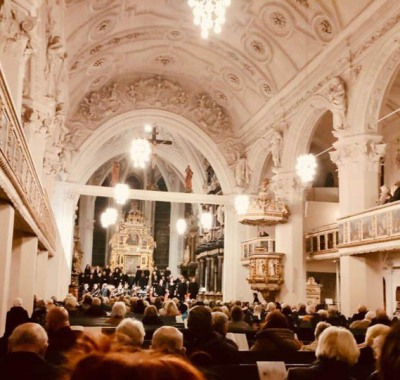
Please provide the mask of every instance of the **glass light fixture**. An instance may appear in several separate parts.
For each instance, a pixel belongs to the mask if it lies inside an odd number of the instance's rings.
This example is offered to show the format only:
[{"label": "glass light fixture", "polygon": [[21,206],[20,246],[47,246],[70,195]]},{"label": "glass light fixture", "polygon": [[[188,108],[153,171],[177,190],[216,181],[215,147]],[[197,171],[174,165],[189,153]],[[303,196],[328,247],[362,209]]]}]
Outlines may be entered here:
[{"label": "glass light fixture", "polygon": [[245,215],[248,210],[250,201],[249,196],[244,194],[239,194],[241,195],[237,195],[235,199],[235,208],[238,215]]},{"label": "glass light fixture", "polygon": [[231,0],[188,0],[188,5],[193,9],[193,13],[194,17],[193,21],[195,25],[201,25],[201,36],[206,39],[209,35],[209,31],[212,30],[217,34],[221,33],[222,26],[225,22],[225,14],[226,8],[230,6]]},{"label": "glass light fixture", "polygon": [[187,226],[186,220],[181,218],[177,220],[176,224],[176,228],[179,235],[182,235],[186,232]]},{"label": "glass light fixture", "polygon": [[312,154],[305,154],[307,155],[302,155],[297,158],[296,168],[296,172],[297,174],[301,179],[303,183],[307,183],[311,182],[314,178],[316,171],[317,165],[315,156]]},{"label": "glass light fixture", "polygon": [[204,230],[210,230],[212,227],[213,221],[213,217],[211,212],[204,212],[204,210],[201,214],[200,218],[200,222]]},{"label": "glass light fixture", "polygon": [[105,212],[102,213],[101,218],[101,223],[104,228],[108,228],[111,225],[116,223],[118,214],[117,210],[114,208],[107,208]]},{"label": "glass light fixture", "polygon": [[117,204],[124,205],[129,196],[129,186],[126,184],[119,183],[115,185],[114,190],[114,198]]},{"label": "glass light fixture", "polygon": [[146,164],[150,159],[151,151],[151,147],[149,141],[145,139],[144,139],[137,138],[132,141],[131,152],[131,157],[133,161],[134,165],[134,167],[145,168]]}]

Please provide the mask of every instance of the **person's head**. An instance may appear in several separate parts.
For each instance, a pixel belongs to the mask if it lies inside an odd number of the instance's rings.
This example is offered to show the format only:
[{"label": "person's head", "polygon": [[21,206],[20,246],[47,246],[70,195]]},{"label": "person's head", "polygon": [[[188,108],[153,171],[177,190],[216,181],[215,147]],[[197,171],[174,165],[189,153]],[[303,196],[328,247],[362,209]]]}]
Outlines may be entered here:
[{"label": "person's head", "polygon": [[165,306],[165,316],[176,316],[180,314],[175,302],[173,301],[168,301]]},{"label": "person's head", "polygon": [[118,343],[126,344],[135,347],[140,347],[144,340],[145,335],[145,331],[142,322],[130,318],[126,318],[117,326],[116,331],[116,339]]},{"label": "person's head", "polygon": [[144,312],[144,317],[154,317],[158,315],[157,309],[154,305],[151,305],[147,306]]},{"label": "person's head", "polygon": [[51,309],[47,312],[46,319],[46,329],[49,331],[56,331],[64,327],[66,327],[70,325],[69,320],[69,315],[67,310],[63,307],[55,307]]},{"label": "person's head", "polygon": [[12,333],[8,339],[8,348],[10,352],[33,352],[43,357],[48,345],[48,339],[47,334],[43,327],[38,324],[34,323],[25,323],[15,328]]},{"label": "person's head", "polygon": [[234,322],[238,322],[243,320],[243,312],[241,307],[239,306],[234,306],[231,310],[231,320]]},{"label": "person's head", "polygon": [[390,331],[384,339],[380,352],[380,355],[378,355],[378,371],[381,380],[396,380],[400,378],[400,322],[393,325]]},{"label": "person's head", "polygon": [[267,304],[266,311],[269,312],[274,312],[272,311],[276,310],[276,304],[274,302],[270,302]]},{"label": "person's head", "polygon": [[151,348],[157,351],[161,351],[165,353],[177,353],[184,352],[183,341],[183,334],[179,330],[174,327],[170,326],[164,326],[159,328],[155,331],[153,335],[151,344]]},{"label": "person's head", "polygon": [[357,361],[360,354],[357,344],[352,334],[346,329],[339,327],[332,326],[325,329],[319,337],[316,352],[316,358],[323,358],[332,359],[347,363],[349,365],[354,365]]},{"label": "person's head", "polygon": [[227,332],[228,328],[228,318],[225,313],[224,313],[220,311],[214,311],[216,312],[212,312],[212,326],[213,330],[225,336]]},{"label": "person's head", "polygon": [[358,313],[367,313],[368,309],[367,309],[366,305],[359,305],[358,308]]},{"label": "person's head", "polygon": [[319,322],[316,326],[314,334],[315,334],[315,339],[319,340],[319,337],[323,331],[327,328],[331,326],[331,324],[326,322]]},{"label": "person's head", "polygon": [[365,342],[368,346],[373,347],[375,339],[381,336],[385,336],[389,333],[390,329],[391,328],[387,326],[382,324],[375,324],[377,325],[370,326],[367,330],[365,336]]},{"label": "person's head", "polygon": [[36,304],[36,308],[43,309],[47,308],[46,307],[46,304],[44,300],[40,299],[41,300],[37,300]]},{"label": "person's head", "polygon": [[373,311],[368,311],[365,315],[364,319],[369,321],[370,322],[376,317],[376,313]]},{"label": "person's head", "polygon": [[264,329],[275,328],[288,328],[288,323],[286,318],[280,311],[276,310],[275,311],[268,313],[267,318],[266,316],[265,322],[262,328]]},{"label": "person's head", "polygon": [[212,331],[212,319],[211,312],[204,306],[196,306],[189,310],[188,318],[187,322],[188,330],[197,335],[207,334]]},{"label": "person's head", "polygon": [[192,365],[185,360],[179,357],[171,355],[166,355],[155,352],[137,352],[129,355],[125,353],[111,353],[107,354],[101,353],[93,353],[89,355],[85,355],[76,365],[72,372],[71,379],[76,380],[86,380],[90,378],[105,379],[117,379],[121,380],[142,379],[162,380],[167,378],[170,380],[205,380],[204,375]]},{"label": "person's head", "polygon": [[13,307],[22,307],[22,299],[18,297],[14,299],[13,302]]},{"label": "person's head", "polygon": [[92,306],[101,306],[101,301],[99,297],[94,297],[92,302]]},{"label": "person's head", "polygon": [[115,302],[112,308],[112,315],[118,317],[125,317],[126,311],[126,306],[123,302],[119,301],[117,302]]}]

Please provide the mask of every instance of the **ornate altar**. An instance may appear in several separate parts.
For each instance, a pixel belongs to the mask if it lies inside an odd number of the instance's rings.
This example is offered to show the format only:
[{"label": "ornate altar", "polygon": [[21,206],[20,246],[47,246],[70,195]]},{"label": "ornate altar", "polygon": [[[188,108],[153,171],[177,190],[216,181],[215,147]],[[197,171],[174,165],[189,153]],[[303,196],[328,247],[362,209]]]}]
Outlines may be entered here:
[{"label": "ornate altar", "polygon": [[265,247],[256,247],[254,252],[249,255],[250,266],[249,267],[250,272],[249,274],[248,281],[252,290],[261,292],[265,300],[274,300],[284,280],[284,273],[283,258],[284,254],[280,253],[268,253]]},{"label": "ornate altar", "polygon": [[307,305],[316,305],[320,303],[321,301],[321,289],[322,285],[318,284],[313,277],[309,277],[307,280],[306,285],[306,301]]},{"label": "ornate altar", "polygon": [[125,220],[121,219],[121,221],[116,225],[116,229],[110,241],[111,249],[111,260],[110,264],[113,271],[118,266],[127,274],[132,274],[136,272],[137,268],[146,269],[152,271],[153,267],[153,253],[155,245],[154,239],[150,232],[150,228],[141,211],[135,210],[130,212]]}]

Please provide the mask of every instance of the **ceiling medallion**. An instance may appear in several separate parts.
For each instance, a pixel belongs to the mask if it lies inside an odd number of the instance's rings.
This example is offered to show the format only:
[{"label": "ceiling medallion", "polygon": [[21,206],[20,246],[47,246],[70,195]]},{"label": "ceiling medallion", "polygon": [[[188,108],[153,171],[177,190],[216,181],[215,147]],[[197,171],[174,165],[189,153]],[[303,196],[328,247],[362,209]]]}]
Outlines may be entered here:
[{"label": "ceiling medallion", "polygon": [[239,221],[241,224],[258,226],[265,226],[274,225],[280,223],[286,223],[290,214],[286,204],[282,201],[278,199],[273,199],[268,196],[268,191],[269,181],[266,177],[263,181],[261,190],[257,198],[251,201],[247,211],[244,215],[239,216]]},{"label": "ceiling medallion", "polygon": [[333,39],[334,35],[334,29],[329,19],[323,15],[320,14],[315,17],[312,22],[312,27],[314,31],[317,36],[322,42],[327,43],[329,42]]}]

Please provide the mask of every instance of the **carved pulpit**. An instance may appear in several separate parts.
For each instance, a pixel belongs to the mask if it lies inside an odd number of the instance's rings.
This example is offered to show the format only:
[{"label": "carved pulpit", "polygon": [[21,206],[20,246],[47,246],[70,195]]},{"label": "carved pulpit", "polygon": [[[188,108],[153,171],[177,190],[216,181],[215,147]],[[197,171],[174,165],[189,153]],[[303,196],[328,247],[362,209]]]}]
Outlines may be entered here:
[{"label": "carved pulpit", "polygon": [[127,274],[134,274],[138,268],[142,269],[147,269],[151,272],[153,269],[153,254],[155,243],[146,220],[140,210],[134,210],[128,214],[126,220],[122,220],[117,224],[115,232],[110,240],[111,250],[111,260],[110,264],[113,271],[118,266]]}]

